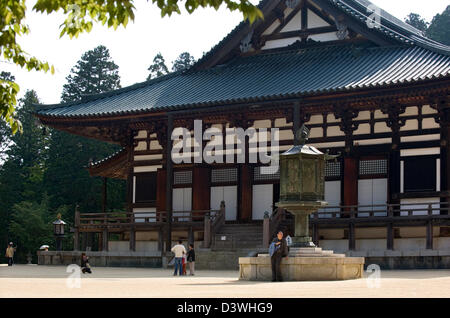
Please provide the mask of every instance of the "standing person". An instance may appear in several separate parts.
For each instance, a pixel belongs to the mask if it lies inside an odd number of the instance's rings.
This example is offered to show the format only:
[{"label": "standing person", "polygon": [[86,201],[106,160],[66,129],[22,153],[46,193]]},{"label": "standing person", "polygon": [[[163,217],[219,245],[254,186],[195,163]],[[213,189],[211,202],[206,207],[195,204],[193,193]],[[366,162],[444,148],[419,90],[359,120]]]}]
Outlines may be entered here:
[{"label": "standing person", "polygon": [[182,259],[184,254],[186,254],[186,250],[184,246],[183,247],[182,242],[183,241],[179,240],[177,245],[173,246],[171,250],[175,255],[175,265],[174,276],[176,276],[178,270],[180,277],[182,274]]},{"label": "standing person", "polygon": [[283,236],[283,232],[279,231],[276,238],[273,240],[269,249],[269,253],[271,257],[272,275],[272,280],[273,282],[277,281],[281,282],[283,280],[281,272],[281,262],[282,258],[288,255],[287,243]]},{"label": "standing person", "polygon": [[6,250],[6,251],[5,255],[8,261],[8,266],[12,266],[13,264],[13,260],[14,254],[16,250],[17,249],[13,247],[13,242],[10,242]]},{"label": "standing person", "polygon": [[90,274],[92,274],[91,268],[90,267],[88,258],[85,253],[82,253],[81,256],[81,265],[82,273],[85,274],[86,272]]},{"label": "standing person", "polygon": [[194,246],[195,245],[191,244],[189,245],[189,249],[187,253],[187,260],[189,263],[190,276],[194,276],[195,268],[195,253]]}]

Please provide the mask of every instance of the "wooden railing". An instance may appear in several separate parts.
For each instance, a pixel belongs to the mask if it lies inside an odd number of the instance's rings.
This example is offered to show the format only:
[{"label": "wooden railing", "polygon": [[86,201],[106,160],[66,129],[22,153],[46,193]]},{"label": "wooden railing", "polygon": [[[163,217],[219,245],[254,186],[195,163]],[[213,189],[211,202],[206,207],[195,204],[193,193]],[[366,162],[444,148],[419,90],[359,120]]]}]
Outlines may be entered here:
[{"label": "wooden railing", "polygon": [[392,204],[368,205],[331,206],[327,206],[312,214],[310,219],[317,220],[356,218],[375,219],[373,220],[384,218],[393,218],[404,219],[408,217],[413,217],[445,215],[449,215],[450,205],[446,202],[429,202],[427,203],[414,203]]},{"label": "wooden railing", "polygon": [[222,201],[220,206],[220,210],[216,213],[212,213],[208,215],[205,215],[204,228],[204,240],[203,247],[207,248],[211,247],[212,239],[220,229],[225,223],[225,214],[226,212],[225,207],[225,203],[226,202]]},{"label": "wooden railing", "polygon": [[[113,225],[121,226],[147,224],[167,223],[167,212],[163,211],[159,211],[157,212],[120,212],[98,213],[80,213],[77,218],[79,226],[101,226],[108,225],[115,226]],[[205,215],[215,217],[216,214],[219,215],[221,210],[193,210],[189,211],[172,211],[172,223],[181,223],[196,222],[203,223]]]}]

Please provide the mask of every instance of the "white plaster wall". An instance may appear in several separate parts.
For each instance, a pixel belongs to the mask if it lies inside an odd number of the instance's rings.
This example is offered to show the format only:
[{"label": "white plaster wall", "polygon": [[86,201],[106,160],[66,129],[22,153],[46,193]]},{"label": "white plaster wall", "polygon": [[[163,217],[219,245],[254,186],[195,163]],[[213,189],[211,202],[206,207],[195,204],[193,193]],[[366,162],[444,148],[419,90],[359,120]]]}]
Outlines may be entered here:
[{"label": "white plaster wall", "polygon": [[308,28],[315,28],[320,27],[329,26],[329,24],[318,16],[313,12],[310,10],[309,9],[307,13],[308,15]]},{"label": "white plaster wall", "polygon": [[131,250],[129,249],[130,245],[129,241],[109,241],[108,243],[108,247],[109,251],[119,252],[123,252]]},{"label": "white plaster wall", "polygon": [[156,165],[154,166],[150,166],[134,167],[134,173],[147,172],[154,172],[158,170],[156,169],[161,169],[162,167],[162,165]]},{"label": "white plaster wall", "polygon": [[426,239],[424,238],[397,238],[395,239],[394,240],[394,250],[399,250],[404,251],[413,250],[426,249]]},{"label": "white plaster wall", "polygon": [[365,251],[382,250],[386,250],[387,243],[387,239],[361,239],[359,240],[355,240],[355,249],[358,250]]},{"label": "white plaster wall", "polygon": [[433,246],[434,244],[434,249],[445,250],[450,250],[450,237],[437,237],[439,238],[434,238]]},{"label": "white plaster wall", "polygon": [[342,131],[341,130],[339,126],[331,126],[327,127],[327,135],[328,137],[339,136],[345,136],[345,133]]},{"label": "white plaster wall", "polygon": [[342,252],[346,252],[348,249],[348,240],[346,239],[344,240],[320,240],[319,242],[319,246],[324,250],[332,250],[337,253]]}]

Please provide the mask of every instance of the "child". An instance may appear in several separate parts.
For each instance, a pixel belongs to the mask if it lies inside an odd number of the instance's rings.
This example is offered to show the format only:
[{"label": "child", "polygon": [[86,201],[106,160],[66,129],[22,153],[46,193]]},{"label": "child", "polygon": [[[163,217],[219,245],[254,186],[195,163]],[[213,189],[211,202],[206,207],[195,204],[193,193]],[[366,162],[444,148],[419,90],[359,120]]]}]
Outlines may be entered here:
[{"label": "child", "polygon": [[195,256],[194,245],[192,244],[189,245],[189,250],[187,254],[187,260],[189,263],[190,275],[193,276],[194,276],[195,266]]},{"label": "child", "polygon": [[92,273],[89,263],[88,258],[85,253],[82,253],[81,258],[81,263],[82,273],[85,274],[86,272],[90,274]]}]

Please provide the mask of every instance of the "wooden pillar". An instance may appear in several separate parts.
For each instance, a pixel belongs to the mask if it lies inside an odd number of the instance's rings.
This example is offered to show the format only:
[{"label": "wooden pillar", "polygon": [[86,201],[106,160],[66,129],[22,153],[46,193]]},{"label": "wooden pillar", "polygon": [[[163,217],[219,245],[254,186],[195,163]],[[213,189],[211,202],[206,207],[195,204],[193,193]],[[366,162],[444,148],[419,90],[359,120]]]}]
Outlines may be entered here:
[{"label": "wooden pillar", "polygon": [[103,251],[104,246],[103,242],[104,240],[103,236],[103,232],[99,232],[98,235],[98,241],[97,243],[98,251]]},{"label": "wooden pillar", "polygon": [[85,232],[82,232],[81,235],[81,249],[82,251],[86,251],[87,249],[87,234],[89,233]]},{"label": "wooden pillar", "polygon": [[269,246],[271,237],[270,236],[270,218],[268,214],[266,214],[264,215],[263,224],[263,246],[264,248],[268,248]]},{"label": "wooden pillar", "polygon": [[164,249],[164,232],[163,228],[159,228],[158,233],[158,251],[163,251]]},{"label": "wooden pillar", "polygon": [[[439,120],[440,122],[441,142],[440,153],[440,184],[442,192],[450,192],[450,126],[450,111],[449,107],[445,101],[441,101],[438,105],[440,116]],[[447,195],[441,197],[441,202],[445,204],[443,207],[449,208],[450,201],[450,197]],[[449,211],[442,210],[440,214],[449,214]]]},{"label": "wooden pillar", "polygon": [[194,236],[194,232],[192,227],[193,226],[189,227],[188,234],[188,244],[194,244],[195,237]]},{"label": "wooden pillar", "polygon": [[173,164],[171,155],[172,147],[172,142],[171,137],[173,129],[173,115],[169,113],[167,123],[166,148],[166,195],[166,206],[167,224],[166,228],[167,232],[166,245],[166,251],[170,252],[172,243],[172,224],[173,186]]},{"label": "wooden pillar", "polygon": [[134,140],[133,133],[130,133],[128,141],[128,155],[127,160],[129,165],[127,179],[127,211],[129,218],[129,223],[131,223],[129,235],[129,247],[130,251],[136,251],[135,228],[135,220],[133,210],[133,195],[134,187],[133,183],[134,177],[134,168],[133,164],[134,160]]},{"label": "wooden pillar", "polygon": [[387,250],[393,250],[394,248],[394,232],[393,225],[390,221],[387,226]]},{"label": "wooden pillar", "polygon": [[[193,195],[192,206],[192,210],[210,210],[210,169],[207,167],[198,166],[194,166],[193,171],[193,182],[192,189]],[[202,221],[204,217],[202,213],[198,213],[193,215],[193,221]]]},{"label": "wooden pillar", "polygon": [[399,204],[400,202],[398,195],[400,192],[400,179],[401,175],[400,170],[400,135],[398,131],[393,131],[392,143],[391,150],[389,156],[388,182],[389,190],[389,204]]},{"label": "wooden pillar", "polygon": [[426,229],[426,249],[433,249],[433,225],[432,220],[430,220],[427,222]]},{"label": "wooden pillar", "polygon": [[75,223],[74,230],[74,238],[73,236],[74,242],[74,251],[79,251],[80,249],[80,234],[79,230],[80,226],[80,214],[78,205],[77,204],[75,208],[75,212],[74,223]]},{"label": "wooden pillar", "polygon": [[240,169],[239,174],[239,179],[240,203],[239,201],[240,209],[239,220],[247,222],[252,220],[252,198],[253,194],[252,183],[252,179],[253,175],[252,166],[244,164],[239,165]]},{"label": "wooden pillar", "polygon": [[358,205],[358,160],[359,159],[347,156],[344,159],[343,190],[342,197],[343,195],[342,201],[345,206]]},{"label": "wooden pillar", "polygon": [[165,222],[166,220],[165,216],[163,214],[166,210],[166,170],[162,169],[158,169],[157,172],[157,177],[156,198],[156,204],[157,220],[160,222]]},{"label": "wooden pillar", "polygon": [[299,102],[295,102],[294,104],[293,111],[293,126],[294,142],[294,146],[296,146],[300,144],[298,133],[298,132],[300,128],[300,104]]},{"label": "wooden pillar", "polygon": [[353,222],[351,222],[349,223],[348,236],[349,243],[348,247],[350,251],[354,251],[356,246],[355,241],[355,227]]},{"label": "wooden pillar", "polygon": [[211,245],[211,222],[210,217],[209,215],[205,215],[204,220],[204,232],[203,247],[205,248],[209,248]]},{"label": "wooden pillar", "polygon": [[103,177],[102,194],[102,213],[106,213],[107,211],[107,178],[105,177]]},{"label": "wooden pillar", "polygon": [[108,231],[108,230],[106,227],[103,231],[102,236],[102,240],[103,244],[102,249],[103,251],[107,251],[109,250],[108,241],[109,236]]}]

